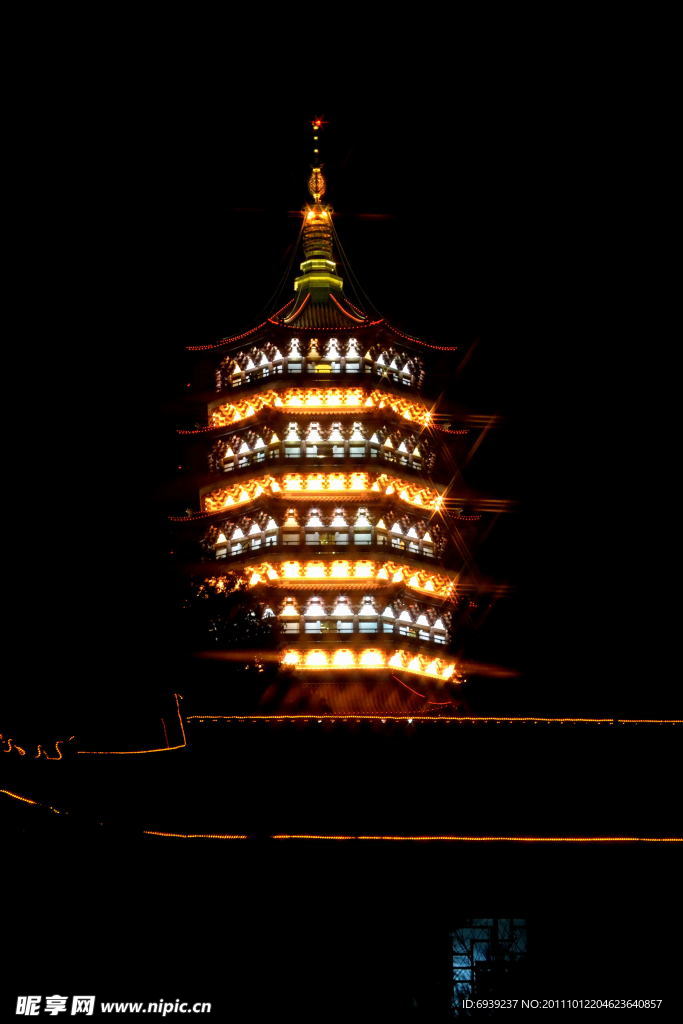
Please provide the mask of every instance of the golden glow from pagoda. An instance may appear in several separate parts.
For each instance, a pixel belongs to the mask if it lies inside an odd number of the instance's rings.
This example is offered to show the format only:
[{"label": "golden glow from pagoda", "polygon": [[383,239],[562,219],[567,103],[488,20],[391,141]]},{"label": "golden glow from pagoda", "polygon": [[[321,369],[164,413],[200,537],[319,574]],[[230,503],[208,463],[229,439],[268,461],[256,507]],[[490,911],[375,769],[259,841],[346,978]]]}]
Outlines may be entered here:
[{"label": "golden glow from pagoda", "polygon": [[343,493],[396,495],[405,503],[429,511],[437,511],[443,507],[444,499],[433,486],[404,480],[385,473],[360,472],[304,473],[294,472],[276,476],[267,474],[261,477],[242,480],[230,486],[219,488],[203,496],[202,505],[204,512],[218,512],[249,503],[264,494],[293,498],[314,495],[338,495]]},{"label": "golden glow from pagoda", "polygon": [[[442,599],[451,599],[456,591],[457,575],[422,567],[418,569],[392,559],[382,561],[371,559],[336,559],[326,562],[320,560],[269,562],[255,564],[247,566],[248,584],[253,587],[261,584],[298,583],[336,583],[343,581],[348,585],[366,584],[372,582],[384,585],[391,583],[400,584],[415,592]],[[205,582],[216,587],[221,577],[212,577]]]},{"label": "golden glow from pagoda", "polygon": [[229,426],[253,416],[263,409],[284,409],[314,410],[321,413],[382,409],[387,408],[397,413],[402,419],[427,427],[432,421],[432,414],[422,403],[391,395],[378,389],[371,390],[360,387],[341,388],[337,387],[323,388],[301,388],[285,388],[281,391],[267,390],[234,403],[224,403],[210,411],[209,426],[213,428]]},{"label": "golden glow from pagoda", "polygon": [[305,650],[289,649],[283,653],[282,664],[297,670],[310,670],[361,669],[372,670],[391,669],[437,680],[441,682],[450,682],[461,683],[462,677],[455,662],[428,655],[418,654],[401,649],[388,651],[372,648],[357,650],[346,647],[328,651],[320,649]]}]

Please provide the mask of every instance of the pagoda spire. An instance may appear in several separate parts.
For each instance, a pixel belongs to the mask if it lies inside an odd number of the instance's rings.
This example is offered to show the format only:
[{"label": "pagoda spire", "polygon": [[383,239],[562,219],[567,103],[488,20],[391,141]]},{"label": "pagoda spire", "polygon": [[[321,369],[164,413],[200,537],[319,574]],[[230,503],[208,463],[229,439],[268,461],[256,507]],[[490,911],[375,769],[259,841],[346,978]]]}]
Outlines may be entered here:
[{"label": "pagoda spire", "polygon": [[322,203],[327,184],[322,169],[319,140],[320,131],[324,123],[319,117],[311,122],[313,148],[313,164],[308,182],[308,188],[313,202],[303,209],[304,224],[302,233],[303,247],[305,259],[299,266],[303,274],[295,279],[294,289],[300,295],[310,294],[312,302],[326,302],[331,292],[342,293],[343,281],[336,273],[332,236],[332,207]]}]

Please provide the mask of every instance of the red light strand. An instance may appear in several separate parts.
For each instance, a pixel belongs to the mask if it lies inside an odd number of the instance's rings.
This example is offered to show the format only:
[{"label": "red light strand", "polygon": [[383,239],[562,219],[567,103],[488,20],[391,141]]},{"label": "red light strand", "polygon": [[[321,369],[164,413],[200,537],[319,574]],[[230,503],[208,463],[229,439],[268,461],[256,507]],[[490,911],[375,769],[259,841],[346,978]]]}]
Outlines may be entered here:
[{"label": "red light strand", "polygon": [[[296,308],[292,312],[289,316],[284,318],[284,322],[288,324],[302,313],[304,309],[307,305],[310,300],[311,295],[310,291],[305,296],[302,303]],[[270,322],[274,322],[272,318]]]},{"label": "red light strand", "polygon": [[330,292],[329,295],[333,302],[345,316],[359,324],[364,322],[368,319],[365,317],[360,319],[352,314],[342,306],[336,298],[334,294]]},{"label": "red light strand", "polygon": [[430,349],[442,351],[458,351],[459,346],[444,346],[427,343],[405,333],[396,328],[387,321],[386,324],[389,329],[396,334],[414,343]]}]

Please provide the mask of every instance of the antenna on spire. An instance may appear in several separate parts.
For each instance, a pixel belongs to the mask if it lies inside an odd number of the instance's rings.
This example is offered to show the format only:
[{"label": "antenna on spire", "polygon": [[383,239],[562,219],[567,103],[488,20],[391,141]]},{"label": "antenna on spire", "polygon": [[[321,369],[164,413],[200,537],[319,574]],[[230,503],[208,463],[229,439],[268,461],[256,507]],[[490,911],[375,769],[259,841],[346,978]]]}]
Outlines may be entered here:
[{"label": "antenna on spire", "polygon": [[320,149],[320,135],[322,127],[327,123],[319,117],[310,122],[312,130],[312,172],[308,183],[308,187],[315,203],[319,203],[326,190],[326,184],[321,170]]},{"label": "antenna on spire", "polygon": [[312,130],[313,152],[313,167],[320,167],[320,153],[319,141],[321,128],[328,123],[319,117],[310,122]]}]

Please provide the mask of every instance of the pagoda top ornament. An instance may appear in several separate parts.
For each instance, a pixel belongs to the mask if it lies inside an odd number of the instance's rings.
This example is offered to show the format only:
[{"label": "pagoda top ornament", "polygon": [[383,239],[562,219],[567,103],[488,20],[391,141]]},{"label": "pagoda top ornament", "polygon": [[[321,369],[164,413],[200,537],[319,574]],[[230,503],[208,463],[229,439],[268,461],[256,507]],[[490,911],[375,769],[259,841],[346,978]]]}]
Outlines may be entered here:
[{"label": "pagoda top ornament", "polygon": [[315,203],[318,204],[326,191],[326,183],[320,167],[314,167],[308,182],[308,188]]}]

